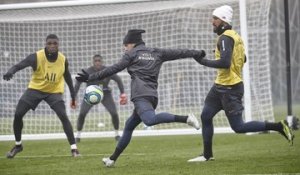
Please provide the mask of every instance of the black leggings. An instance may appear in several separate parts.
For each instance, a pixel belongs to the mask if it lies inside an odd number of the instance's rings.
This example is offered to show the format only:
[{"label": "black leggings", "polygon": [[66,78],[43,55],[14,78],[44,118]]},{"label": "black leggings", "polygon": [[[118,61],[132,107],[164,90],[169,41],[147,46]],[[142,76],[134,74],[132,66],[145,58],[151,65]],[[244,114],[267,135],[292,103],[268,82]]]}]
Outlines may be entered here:
[{"label": "black leggings", "polygon": [[[56,113],[60,120],[63,126],[64,131],[68,139],[70,145],[75,143],[74,135],[72,126],[70,121],[68,118],[67,113],[66,115],[65,105],[63,101],[61,101],[50,107],[56,112]],[[14,119],[13,123],[13,127],[16,141],[21,141],[21,137],[23,126],[23,118],[27,112],[31,109],[31,106],[27,103],[21,100],[20,100],[17,105]]]}]

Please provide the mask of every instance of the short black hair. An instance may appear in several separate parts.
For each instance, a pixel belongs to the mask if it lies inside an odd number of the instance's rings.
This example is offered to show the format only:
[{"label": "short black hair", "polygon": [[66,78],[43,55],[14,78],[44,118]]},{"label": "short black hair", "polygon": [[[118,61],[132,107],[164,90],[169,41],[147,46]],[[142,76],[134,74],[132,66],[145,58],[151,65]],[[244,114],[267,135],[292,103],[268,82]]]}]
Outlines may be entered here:
[{"label": "short black hair", "polygon": [[102,56],[99,54],[97,54],[93,56],[93,60],[95,60],[96,57],[99,57],[102,62]]},{"label": "short black hair", "polygon": [[56,36],[58,35],[53,34],[49,34],[46,38],[46,42],[48,39],[58,39],[58,40],[60,39]]}]

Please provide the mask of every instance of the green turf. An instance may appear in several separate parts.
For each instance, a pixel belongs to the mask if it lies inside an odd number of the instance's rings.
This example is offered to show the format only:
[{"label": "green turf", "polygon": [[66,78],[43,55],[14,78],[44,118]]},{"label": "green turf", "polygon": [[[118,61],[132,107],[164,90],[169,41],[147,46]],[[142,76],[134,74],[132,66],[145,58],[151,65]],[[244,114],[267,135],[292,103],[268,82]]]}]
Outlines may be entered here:
[{"label": "green turf", "polygon": [[[111,138],[89,139],[84,139],[78,146],[82,155],[80,158],[71,158],[69,150],[69,146],[66,139],[58,140],[32,141],[23,141],[24,151],[19,154],[13,159],[5,159],[5,153],[13,147],[14,141],[0,141],[0,175],[97,175],[107,174],[112,175],[149,175],[153,174],[158,175],[184,175],[203,174],[207,175],[220,174],[300,174],[300,139],[298,139],[300,131],[297,131],[294,146],[291,147],[278,133],[246,135],[242,134],[217,134],[214,138],[214,155],[217,160],[213,162],[193,163],[187,163],[187,160],[194,157],[201,152],[202,146],[200,135],[174,136],[134,137],[129,146],[119,159],[114,168],[107,168],[102,165],[101,159],[113,152],[116,142]],[[285,107],[276,107],[274,110],[276,122],[286,117]],[[294,114],[299,117],[300,113],[300,108],[298,105],[294,110]]]},{"label": "green turf", "polygon": [[6,159],[5,154],[12,146],[13,142],[4,141],[0,142],[0,174],[4,175],[93,175],[109,174],[110,175],[149,175],[153,174],[158,175],[184,175],[203,174],[207,175],[214,174],[291,174],[300,173],[300,139],[296,138],[300,134],[297,130],[294,146],[290,146],[282,136],[276,133],[247,135],[241,134],[216,134],[214,138],[214,154],[216,161],[197,163],[187,163],[187,160],[199,154],[202,147],[202,143],[199,135],[175,136],[166,136],[134,137],[131,143],[120,158],[114,168],[108,168],[104,167],[101,161],[102,157],[107,156],[113,151],[116,143],[112,138],[88,139],[84,139],[78,144],[82,157],[76,158],[71,157],[69,151],[69,145],[65,139],[59,140],[37,141],[24,141],[24,150],[13,159]]}]

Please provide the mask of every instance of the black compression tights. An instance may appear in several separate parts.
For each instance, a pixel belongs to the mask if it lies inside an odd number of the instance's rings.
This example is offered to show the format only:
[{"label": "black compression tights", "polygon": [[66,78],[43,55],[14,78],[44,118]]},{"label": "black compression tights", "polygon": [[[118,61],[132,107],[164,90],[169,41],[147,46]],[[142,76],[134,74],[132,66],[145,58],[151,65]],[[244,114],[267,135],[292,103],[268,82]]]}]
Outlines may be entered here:
[{"label": "black compression tights", "polygon": [[59,102],[57,103],[51,107],[56,113],[60,120],[63,126],[64,131],[68,139],[70,145],[75,144],[75,140],[72,126],[70,121],[67,116],[64,102]]},{"label": "black compression tights", "polygon": [[13,126],[15,138],[16,141],[21,141],[21,136],[23,125],[23,118],[24,116],[31,108],[28,104],[23,101],[19,101],[17,106],[16,109],[15,115],[14,117]]},{"label": "black compression tights", "polygon": [[[70,145],[73,144],[75,144],[75,142],[72,125],[71,124],[67,116],[64,103],[62,102],[60,102],[52,106],[52,108],[56,113],[60,120],[63,126],[64,131],[68,139]],[[16,141],[21,141],[21,136],[23,125],[23,118],[24,116],[31,108],[28,104],[23,101],[19,101],[19,102],[16,109],[15,116],[13,124],[14,132]]]}]

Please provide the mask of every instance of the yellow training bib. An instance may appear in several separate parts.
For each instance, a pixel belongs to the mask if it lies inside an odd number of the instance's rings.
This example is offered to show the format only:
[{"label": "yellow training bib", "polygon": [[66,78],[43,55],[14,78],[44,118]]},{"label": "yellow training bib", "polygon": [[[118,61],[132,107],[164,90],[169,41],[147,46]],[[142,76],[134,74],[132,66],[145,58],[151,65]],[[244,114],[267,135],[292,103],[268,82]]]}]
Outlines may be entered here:
[{"label": "yellow training bib", "polygon": [[[230,68],[229,69],[225,69],[219,68],[217,71],[217,76],[215,82],[216,84],[225,85],[233,85],[243,81],[242,76],[242,69],[244,64],[245,58],[244,45],[242,39],[239,35],[238,33],[233,30],[227,30],[220,36],[225,35],[231,37],[234,41],[234,45],[232,55]],[[215,57],[216,59],[220,59],[220,51],[217,46],[215,52]]]},{"label": "yellow training bib", "polygon": [[63,93],[64,91],[64,82],[65,62],[65,57],[62,53],[58,52],[58,57],[56,61],[54,62],[49,62],[46,57],[46,55],[44,49],[43,49],[36,52],[37,58],[37,68],[33,73],[28,88],[33,89],[39,90],[43,92],[52,93]]}]

